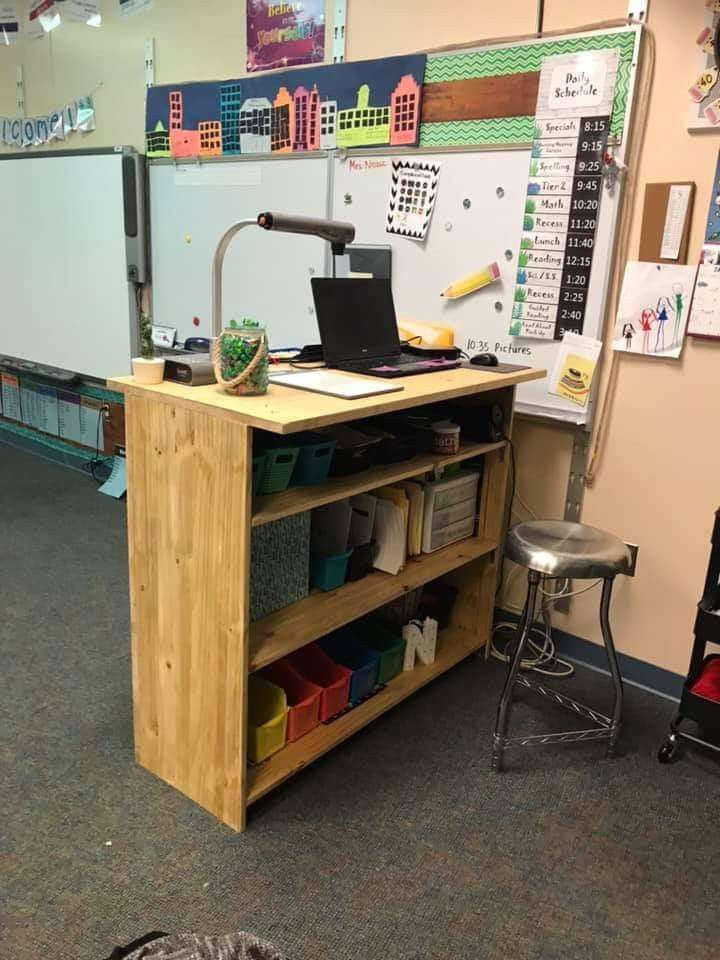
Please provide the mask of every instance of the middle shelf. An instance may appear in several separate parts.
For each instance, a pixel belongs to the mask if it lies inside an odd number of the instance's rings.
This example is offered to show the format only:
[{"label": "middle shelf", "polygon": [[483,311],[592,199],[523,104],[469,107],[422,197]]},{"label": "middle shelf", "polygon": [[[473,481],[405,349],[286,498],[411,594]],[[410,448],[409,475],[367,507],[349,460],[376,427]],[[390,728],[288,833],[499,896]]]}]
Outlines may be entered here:
[{"label": "middle shelf", "polygon": [[498,543],[481,537],[473,537],[448,546],[433,553],[409,559],[400,574],[393,575],[379,571],[329,592],[317,591],[251,624],[249,630],[249,671],[255,671],[344,625],[368,613],[406,593],[495,550]]}]

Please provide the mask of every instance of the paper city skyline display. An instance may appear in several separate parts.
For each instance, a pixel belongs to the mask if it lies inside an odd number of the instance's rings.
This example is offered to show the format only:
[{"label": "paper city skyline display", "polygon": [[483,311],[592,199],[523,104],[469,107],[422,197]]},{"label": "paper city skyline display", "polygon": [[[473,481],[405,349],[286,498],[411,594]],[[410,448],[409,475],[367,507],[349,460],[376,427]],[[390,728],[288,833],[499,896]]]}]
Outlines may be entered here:
[{"label": "paper city skyline display", "polygon": [[314,67],[220,82],[170,85],[148,89],[146,123],[146,152],[149,157],[193,158],[233,155],[302,152],[333,148],[389,145],[416,145],[418,137],[425,55],[410,56]]}]

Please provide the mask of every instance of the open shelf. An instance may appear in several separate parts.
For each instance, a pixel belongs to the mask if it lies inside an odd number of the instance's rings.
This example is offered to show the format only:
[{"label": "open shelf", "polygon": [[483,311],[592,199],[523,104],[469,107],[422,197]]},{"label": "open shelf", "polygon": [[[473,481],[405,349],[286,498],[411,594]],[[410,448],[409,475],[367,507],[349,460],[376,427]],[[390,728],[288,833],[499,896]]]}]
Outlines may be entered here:
[{"label": "open shelf", "polygon": [[375,488],[495,451],[505,446],[505,440],[495,443],[462,443],[459,453],[449,456],[440,456],[436,454],[424,454],[399,463],[377,466],[350,476],[329,478],[321,484],[290,488],[280,493],[255,497],[253,501],[252,525],[257,526],[318,507],[331,502],[371,490]]},{"label": "open shelf", "polygon": [[300,739],[289,744],[258,766],[249,766],[247,804],[253,803],[282,782],[345,740],[411,694],[483,646],[477,637],[452,626],[439,634],[436,661],[429,665],[417,665],[414,670],[399,674],[374,696],[329,724],[322,724]]},{"label": "open shelf", "polygon": [[397,576],[377,571],[356,582],[347,583],[331,592],[314,591],[306,597],[250,625],[249,671],[255,671],[412,590],[495,550],[498,543],[479,537],[472,537],[446,547],[431,554],[409,558],[403,570]]}]

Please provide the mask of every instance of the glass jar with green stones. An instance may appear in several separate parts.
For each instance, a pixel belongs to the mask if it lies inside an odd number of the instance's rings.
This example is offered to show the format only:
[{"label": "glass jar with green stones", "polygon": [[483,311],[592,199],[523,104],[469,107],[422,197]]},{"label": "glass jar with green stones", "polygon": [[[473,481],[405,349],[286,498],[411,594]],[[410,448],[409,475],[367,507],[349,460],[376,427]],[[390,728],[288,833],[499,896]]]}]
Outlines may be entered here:
[{"label": "glass jar with green stones", "polygon": [[229,392],[239,396],[259,395],[267,393],[268,381],[268,349],[266,332],[256,321],[245,319],[239,324],[234,319],[213,344],[213,357],[216,380]]}]

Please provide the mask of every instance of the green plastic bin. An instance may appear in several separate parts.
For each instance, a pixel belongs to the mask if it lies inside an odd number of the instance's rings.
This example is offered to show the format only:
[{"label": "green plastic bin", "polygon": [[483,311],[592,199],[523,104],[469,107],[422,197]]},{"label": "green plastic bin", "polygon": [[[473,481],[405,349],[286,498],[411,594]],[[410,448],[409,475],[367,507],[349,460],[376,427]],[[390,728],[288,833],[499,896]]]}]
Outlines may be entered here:
[{"label": "green plastic bin", "polygon": [[265,453],[262,454],[254,455],[252,462],[252,491],[254,495],[259,494],[263,483],[265,471]]},{"label": "green plastic bin", "polygon": [[298,458],[299,450],[298,446],[284,446],[282,447],[269,447],[264,451],[265,463],[264,475],[259,492],[265,495],[284,491],[288,487]]},{"label": "green plastic bin", "polygon": [[378,620],[373,619],[352,625],[353,631],[361,642],[379,655],[378,672],[378,683],[386,683],[402,672],[406,642],[401,636],[394,633]]}]

